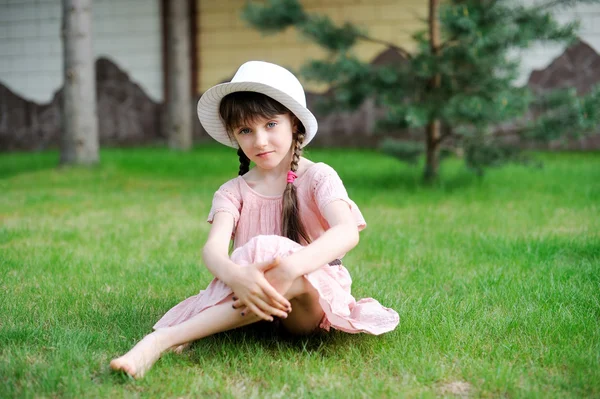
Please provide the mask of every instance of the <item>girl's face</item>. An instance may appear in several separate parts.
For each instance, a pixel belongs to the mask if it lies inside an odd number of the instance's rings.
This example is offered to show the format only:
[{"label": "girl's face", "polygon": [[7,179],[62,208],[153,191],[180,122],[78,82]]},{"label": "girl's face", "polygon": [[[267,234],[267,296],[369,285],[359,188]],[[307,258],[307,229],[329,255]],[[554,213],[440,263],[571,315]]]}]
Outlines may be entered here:
[{"label": "girl's face", "polygon": [[288,156],[292,150],[293,132],[292,118],[290,114],[280,114],[270,118],[260,118],[233,129],[233,134],[243,152],[259,168],[267,170],[275,168],[283,161],[289,162]]}]

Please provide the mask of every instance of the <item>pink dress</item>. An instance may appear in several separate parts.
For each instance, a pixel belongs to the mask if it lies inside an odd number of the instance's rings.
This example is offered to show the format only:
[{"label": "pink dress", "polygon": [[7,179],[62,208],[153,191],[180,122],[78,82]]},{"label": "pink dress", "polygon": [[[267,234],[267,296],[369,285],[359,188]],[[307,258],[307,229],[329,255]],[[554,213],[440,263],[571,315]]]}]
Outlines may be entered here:
[{"label": "pink dress", "polygon": [[[264,196],[253,190],[241,176],[224,183],[215,194],[207,222],[212,222],[216,212],[228,212],[233,216],[235,225],[233,234],[234,248],[231,258],[237,264],[243,266],[266,260],[270,260],[277,256],[285,257],[301,248],[300,244],[281,236],[281,226],[282,196]],[[332,266],[327,264],[304,276],[318,292],[320,297],[319,302],[325,314],[320,327],[328,331],[330,327],[350,333],[364,332],[377,335],[393,330],[399,324],[399,316],[394,310],[384,307],[374,299],[368,298],[356,301],[350,292],[352,280],[346,268],[342,265]],[[366,227],[364,218],[354,202],[350,199],[340,178],[331,167],[323,163],[317,163],[310,166],[295,182],[297,191],[300,215],[312,240],[316,239],[330,227],[322,215],[322,211],[331,201],[342,200],[348,203],[360,231]],[[175,325],[185,321],[206,309],[225,301],[232,295],[232,290],[221,281],[215,278],[206,289],[180,303],[167,312],[155,325],[155,329]]]}]

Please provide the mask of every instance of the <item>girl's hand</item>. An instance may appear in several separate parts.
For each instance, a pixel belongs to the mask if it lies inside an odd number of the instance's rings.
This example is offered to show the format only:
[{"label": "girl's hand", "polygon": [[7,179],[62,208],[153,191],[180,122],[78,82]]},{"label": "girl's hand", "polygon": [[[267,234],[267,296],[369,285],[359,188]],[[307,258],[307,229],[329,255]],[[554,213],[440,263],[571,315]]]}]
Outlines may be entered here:
[{"label": "girl's hand", "polygon": [[[277,264],[266,269],[265,277],[268,283],[280,294],[285,294],[291,287],[296,277],[290,271],[290,270],[279,262],[276,258]],[[243,307],[242,313],[245,314],[252,310],[248,307],[244,307],[243,301],[234,297],[235,302],[232,304],[235,309]],[[291,306],[284,310],[291,311]],[[284,317],[288,317],[286,313]]]},{"label": "girl's hand", "polygon": [[[266,279],[264,273],[278,265],[279,259],[277,258],[271,261],[257,263],[245,267],[241,267],[235,281],[231,283],[230,287],[233,291],[237,302],[239,306],[244,305],[251,311],[264,320],[273,321],[273,315],[281,317],[287,317],[286,309],[292,309],[289,301],[282,296]],[[242,315],[248,314],[246,310]]]}]

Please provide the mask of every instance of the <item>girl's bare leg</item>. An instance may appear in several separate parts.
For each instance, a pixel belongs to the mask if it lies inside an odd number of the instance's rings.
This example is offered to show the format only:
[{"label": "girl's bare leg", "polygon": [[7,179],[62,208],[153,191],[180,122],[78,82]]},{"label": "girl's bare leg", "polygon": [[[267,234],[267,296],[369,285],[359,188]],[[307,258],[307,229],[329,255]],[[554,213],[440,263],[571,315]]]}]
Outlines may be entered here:
[{"label": "girl's bare leg", "polygon": [[171,348],[220,332],[232,329],[256,322],[260,319],[252,313],[242,317],[239,312],[232,308],[232,301],[228,301],[205,310],[192,318],[178,325],[166,328],[158,329],[145,337],[126,354],[111,361],[110,365],[113,370],[121,370],[136,378],[141,378],[160,357],[162,353]]},{"label": "girl's bare leg", "polygon": [[[260,317],[250,313],[242,317],[240,311],[232,308],[232,301],[227,301],[203,311],[185,322],[171,327],[159,329],[145,337],[126,354],[111,361],[110,365],[113,370],[121,370],[136,378],[141,378],[160,357],[162,353],[173,347],[177,348],[181,345],[221,332],[240,327],[259,321]],[[303,277],[299,277],[285,295],[289,299],[298,297],[298,311],[293,318],[300,320],[305,318],[297,318],[305,313],[300,308],[306,306],[305,299],[306,290],[313,287]],[[322,315],[322,311],[319,307],[319,321]]]},{"label": "girl's bare leg", "polygon": [[[297,283],[293,285],[289,291],[284,296],[292,303],[292,312],[288,314],[287,318],[282,320],[282,324],[289,332],[299,335],[304,335],[314,332],[317,328],[323,317],[324,313],[319,303],[319,297],[318,293],[306,279],[298,279]],[[188,342],[171,348],[174,353],[181,354],[191,346],[192,342]]]}]

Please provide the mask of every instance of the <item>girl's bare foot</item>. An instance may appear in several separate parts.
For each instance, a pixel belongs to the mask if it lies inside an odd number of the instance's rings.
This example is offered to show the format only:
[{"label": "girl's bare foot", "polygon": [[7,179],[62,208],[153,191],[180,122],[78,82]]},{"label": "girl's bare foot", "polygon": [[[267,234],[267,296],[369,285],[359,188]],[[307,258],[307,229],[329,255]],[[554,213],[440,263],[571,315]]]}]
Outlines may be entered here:
[{"label": "girl's bare foot", "polygon": [[129,352],[122,356],[111,361],[109,366],[116,371],[122,371],[137,379],[142,378],[143,376],[159,358],[164,350],[161,335],[157,330],[145,337],[132,348]]},{"label": "girl's bare foot", "polygon": [[191,342],[189,342],[184,344],[172,347],[173,352],[177,354],[181,354],[185,351],[191,346]]}]

